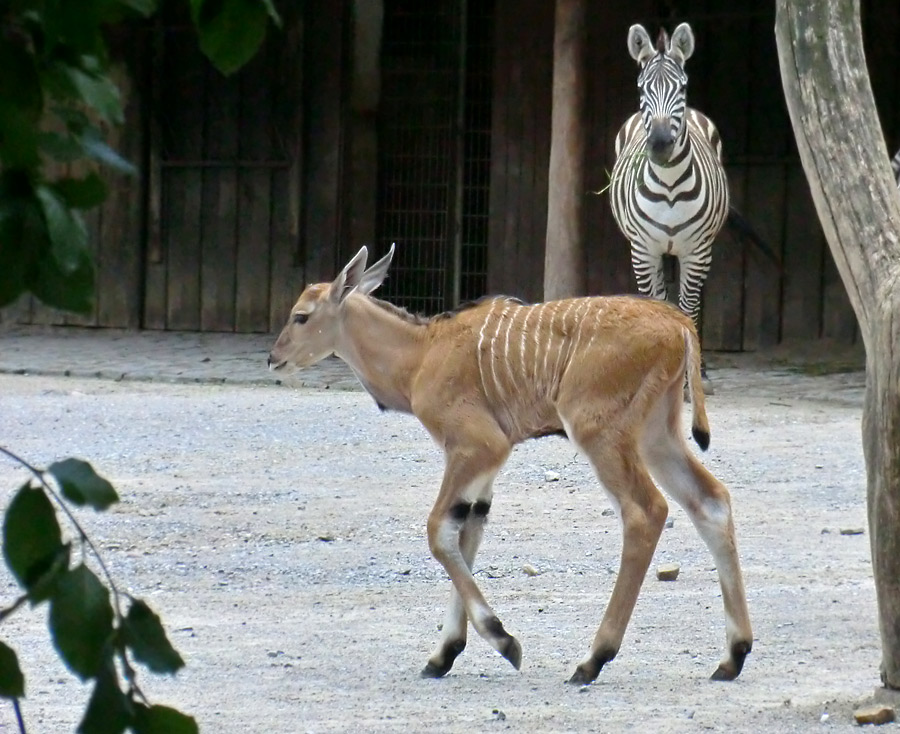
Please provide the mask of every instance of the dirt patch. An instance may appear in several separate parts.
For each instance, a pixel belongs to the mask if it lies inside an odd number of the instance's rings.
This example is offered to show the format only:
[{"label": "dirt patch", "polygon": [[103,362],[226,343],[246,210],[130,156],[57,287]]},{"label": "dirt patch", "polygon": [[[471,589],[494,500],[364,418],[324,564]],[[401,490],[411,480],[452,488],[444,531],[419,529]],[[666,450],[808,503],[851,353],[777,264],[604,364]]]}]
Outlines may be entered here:
[{"label": "dirt patch", "polygon": [[[866,527],[865,479],[860,439],[861,374],[850,372],[815,378],[792,371],[750,372],[722,365],[709,407],[713,443],[703,462],[731,488],[756,643],[742,675],[734,684],[709,683],[724,646],[724,616],[712,557],[675,503],[620,654],[590,687],[571,687],[564,683],[588,648],[615,579],[621,540],[619,524],[585,462],[565,440],[552,438],[520,445],[497,480],[492,519],[476,563],[478,581],[506,626],[524,645],[524,667],[518,673],[474,634],[449,677],[434,682],[417,676],[437,638],[450,583],[428,552],[423,526],[441,475],[441,456],[413,417],[379,413],[369,397],[359,392],[312,391],[273,386],[162,385],[0,375],[2,442],[39,465],[70,455],[86,458],[115,483],[124,501],[108,514],[80,513],[122,586],[154,605],[189,666],[173,680],[143,675],[143,686],[154,701],[171,703],[196,716],[206,732],[575,731],[765,731],[856,730],[851,709],[878,686],[879,643],[867,534],[843,535],[841,529]],[[18,648],[28,681],[24,713],[33,731],[72,731],[89,692],[57,661],[46,641],[45,610],[15,614],[1,631]],[[0,483],[10,495],[25,475],[3,462]],[[656,565],[678,563],[677,582],[657,581]],[[0,575],[0,606],[16,594],[9,576]],[[0,707],[0,732],[14,731],[11,707]]]}]

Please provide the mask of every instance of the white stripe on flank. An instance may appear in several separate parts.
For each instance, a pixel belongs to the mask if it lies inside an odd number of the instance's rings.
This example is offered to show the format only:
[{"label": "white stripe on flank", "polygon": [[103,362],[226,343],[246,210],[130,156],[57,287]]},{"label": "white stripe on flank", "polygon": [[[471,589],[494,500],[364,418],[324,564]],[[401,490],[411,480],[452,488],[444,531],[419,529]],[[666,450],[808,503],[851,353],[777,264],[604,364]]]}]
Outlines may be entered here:
[{"label": "white stripe on flank", "polygon": [[597,322],[603,310],[602,306],[599,306],[594,314],[590,324],[591,334],[589,341],[585,349],[585,351],[589,350],[599,330]]},{"label": "white stripe on flank", "polygon": [[584,318],[583,317],[583,311],[587,309],[590,303],[588,297],[581,300],[574,317],[577,323],[575,337],[571,341],[571,345],[569,355],[567,359],[567,365],[572,356],[577,356],[583,331]]},{"label": "white stripe on flank", "polygon": [[496,369],[496,357],[494,351],[503,321],[510,306],[506,305],[497,318],[497,327],[493,337],[492,336],[490,345],[491,355],[491,370],[497,394],[497,398],[504,404],[506,403],[505,393],[500,384]]},{"label": "white stripe on flank", "polygon": [[[548,360],[553,338],[553,328],[559,311],[558,304],[554,303],[555,308],[554,308],[550,323],[547,330],[547,336],[545,346],[544,359],[543,363],[542,376],[546,384],[547,383],[547,374]],[[546,394],[546,385],[544,391]]]},{"label": "white stripe on flank", "polygon": [[[571,300],[562,317],[562,333],[556,361],[554,367],[553,378],[553,382],[557,387],[561,378],[560,369],[567,361],[571,347],[572,339],[567,337],[566,320],[571,310],[575,305],[577,301]],[[565,350],[565,358],[562,357]]]},{"label": "white stripe on flank", "polygon": [[510,333],[513,323],[516,319],[521,306],[515,303],[513,312],[509,319],[505,335],[504,355],[504,359],[507,373],[509,377],[509,387],[514,389],[516,384],[511,367],[509,351],[510,337]]},{"label": "white stripe on flank", "polygon": [[483,390],[487,396],[487,391],[483,366],[483,353],[482,348],[485,336],[485,329],[488,323],[490,317],[493,311],[494,306],[492,304],[491,308],[485,316],[484,321],[480,330],[478,343],[477,358],[482,386]]},{"label": "white stripe on flank", "polygon": [[539,335],[541,331],[545,304],[540,304],[533,307],[538,313],[538,322],[534,331],[534,361],[533,384],[536,390],[539,377],[538,360],[539,362],[540,348]]},{"label": "white stripe on flank", "polygon": [[521,330],[521,336],[520,367],[524,384],[528,386],[528,380],[525,355],[526,345],[527,325],[530,318],[535,309],[532,307],[526,307],[527,311]]}]

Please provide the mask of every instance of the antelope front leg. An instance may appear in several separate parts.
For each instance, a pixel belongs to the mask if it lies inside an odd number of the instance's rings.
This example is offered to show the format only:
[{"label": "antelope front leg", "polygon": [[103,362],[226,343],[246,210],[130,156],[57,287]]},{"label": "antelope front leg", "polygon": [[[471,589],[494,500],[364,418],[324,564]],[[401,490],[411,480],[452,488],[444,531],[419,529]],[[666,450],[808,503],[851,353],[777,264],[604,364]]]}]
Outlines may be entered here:
[{"label": "antelope front leg", "polygon": [[[422,678],[440,678],[449,671],[458,655],[462,653],[466,646],[468,618],[463,601],[455,586],[451,585],[450,599],[443,624],[441,637],[436,648],[421,673]],[[463,523],[459,536],[459,546],[467,566],[472,569],[475,557],[483,535],[484,527],[490,507],[490,494],[488,498],[479,500],[472,505]]]},{"label": "antelope front leg", "polygon": [[454,586],[440,642],[422,672],[422,677],[439,677],[447,673],[466,644],[466,619],[470,620],[478,633],[486,640],[517,669],[521,666],[521,646],[515,638],[508,634],[478,588],[471,570],[471,566],[483,533],[483,526],[490,507],[490,484],[509,452],[508,444],[500,441],[491,451],[488,441],[481,437],[482,444],[478,449],[449,451],[443,483],[437,500],[428,520],[428,538],[432,554],[445,568]]}]

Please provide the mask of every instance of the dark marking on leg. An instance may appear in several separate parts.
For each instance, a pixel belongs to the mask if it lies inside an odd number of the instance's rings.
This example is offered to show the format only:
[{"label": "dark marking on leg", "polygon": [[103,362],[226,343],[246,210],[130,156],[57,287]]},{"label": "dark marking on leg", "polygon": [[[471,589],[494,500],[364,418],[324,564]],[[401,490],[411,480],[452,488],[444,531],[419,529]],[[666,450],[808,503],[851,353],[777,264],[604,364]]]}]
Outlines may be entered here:
[{"label": "dark marking on leg", "polygon": [[476,501],[472,507],[472,513],[475,517],[482,518],[486,517],[489,513],[491,506],[491,502],[480,501]]},{"label": "dark marking on leg", "polygon": [[522,651],[520,643],[511,635],[506,632],[499,618],[495,616],[487,620],[485,624],[486,630],[491,636],[505,640],[498,648],[499,653],[504,657],[518,670],[521,666]]},{"label": "dark marking on leg", "polygon": [[704,451],[708,449],[710,442],[710,434],[708,431],[704,431],[694,427],[692,430],[692,434],[699,447]]},{"label": "dark marking on leg", "polygon": [[466,646],[466,640],[457,640],[448,643],[444,648],[443,653],[443,660],[439,665],[430,659],[420,674],[421,678],[439,678],[444,676],[451,668],[457,657],[462,653]]},{"label": "dark marking on leg", "polygon": [[460,521],[465,521],[470,513],[472,507],[471,503],[461,502],[450,507],[449,511],[449,515],[453,520]]},{"label": "dark marking on leg", "polygon": [[740,674],[744,665],[745,659],[750,652],[753,644],[749,642],[736,642],[731,649],[731,659],[726,663],[722,663],[712,675],[710,679],[714,681],[731,681],[737,678]]},{"label": "dark marking on leg", "polygon": [[613,650],[601,650],[591,656],[589,660],[579,665],[570,679],[568,683],[575,685],[587,685],[593,682],[599,674],[604,665],[616,657],[617,651]]}]

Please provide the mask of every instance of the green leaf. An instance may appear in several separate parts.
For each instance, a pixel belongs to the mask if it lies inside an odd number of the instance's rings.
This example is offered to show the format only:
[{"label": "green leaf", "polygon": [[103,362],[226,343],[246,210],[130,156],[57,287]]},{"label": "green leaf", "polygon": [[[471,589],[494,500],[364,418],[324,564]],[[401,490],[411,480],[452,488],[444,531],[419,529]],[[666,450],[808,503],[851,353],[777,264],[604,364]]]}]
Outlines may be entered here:
[{"label": "green leaf", "polygon": [[127,647],[131,649],[135,659],[147,666],[153,673],[174,673],[184,665],[184,661],[168,640],[160,619],[143,600],[135,600],[131,605],[128,614],[123,623],[123,639]]},{"label": "green leaf", "polygon": [[119,499],[111,483],[96,473],[90,463],[74,458],[69,458],[62,461],[53,463],[47,470],[59,482],[64,496],[73,503],[80,506],[87,504],[99,511],[105,510]]},{"label": "green leaf", "polygon": [[156,12],[158,5],[158,0],[119,0],[121,4],[131,8],[147,18]]},{"label": "green leaf", "polygon": [[266,5],[259,0],[191,0],[192,17],[199,35],[201,50],[222,73],[228,75],[238,70],[255,55],[265,36],[269,15]]},{"label": "green leaf", "polygon": [[107,122],[111,124],[121,124],[124,120],[121,104],[119,90],[109,77],[102,74],[89,73],[76,67],[69,67],[67,71],[69,79],[83,102],[96,110],[99,115]]},{"label": "green leaf", "polygon": [[49,306],[83,314],[90,314],[93,307],[94,279],[93,262],[87,252],[82,252],[77,269],[70,273],[63,272],[52,255],[48,253],[39,259],[34,270],[30,272],[26,284],[28,288],[36,297]]},{"label": "green leaf", "polygon": [[137,707],[137,714],[133,728],[134,734],[198,734],[199,729],[194,718],[186,715],[172,708],[159,705],[148,707],[142,705]]},{"label": "green leaf", "polygon": [[87,127],[83,132],[81,138],[81,145],[86,155],[123,173],[133,175],[137,173],[137,169],[108,145],[103,139],[99,131],[91,127]]},{"label": "green leaf", "polygon": [[109,660],[104,663],[98,673],[96,683],[83,718],[77,730],[78,734],[121,734],[132,723],[134,714],[132,703],[120,689],[113,661]]},{"label": "green leaf", "polygon": [[3,526],[3,554],[8,566],[22,587],[29,590],[52,565],[57,555],[62,549],[61,533],[53,506],[43,490],[25,484],[18,491],[7,509]]},{"label": "green leaf", "polygon": [[13,106],[0,104],[0,159],[5,167],[14,168],[32,169],[37,168],[40,162],[37,145],[38,137],[37,127],[26,112]]},{"label": "green leaf", "polygon": [[66,163],[74,161],[86,155],[85,149],[79,138],[50,131],[44,131],[38,135],[38,145],[45,154],[57,161]]},{"label": "green leaf", "polygon": [[88,239],[87,228],[79,214],[69,209],[59,195],[46,185],[38,185],[35,192],[42,208],[53,255],[63,273],[70,274],[77,269],[86,250]]},{"label": "green leaf", "polygon": [[23,697],[25,693],[24,684],[24,677],[19,667],[17,657],[15,651],[0,640],[0,697],[7,698],[16,698]]},{"label": "green leaf", "polygon": [[96,676],[103,662],[111,655],[112,647],[108,644],[113,636],[113,610],[109,599],[110,593],[91,570],[82,564],[58,578],[56,591],[51,599],[49,623],[54,644],[66,665],[83,680]]},{"label": "green leaf", "polygon": [[68,571],[71,551],[71,545],[66,542],[58,551],[46,569],[35,580],[29,589],[28,595],[30,604],[34,606],[51,597],[55,593],[57,580]]},{"label": "green leaf", "polygon": [[270,18],[277,27],[281,28],[283,24],[282,19],[275,7],[273,0],[262,0],[265,7]]},{"label": "green leaf", "polygon": [[43,107],[43,92],[34,58],[22,43],[16,41],[12,32],[0,46],[0,90],[2,90],[2,106],[12,105],[24,112],[33,125],[39,120]]},{"label": "green leaf", "polygon": [[106,185],[100,176],[96,172],[92,172],[83,178],[65,178],[55,181],[52,185],[53,189],[57,192],[68,206],[72,208],[89,209],[99,205],[105,200],[108,193]]}]

